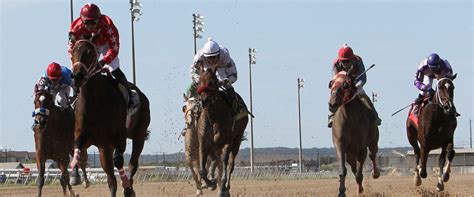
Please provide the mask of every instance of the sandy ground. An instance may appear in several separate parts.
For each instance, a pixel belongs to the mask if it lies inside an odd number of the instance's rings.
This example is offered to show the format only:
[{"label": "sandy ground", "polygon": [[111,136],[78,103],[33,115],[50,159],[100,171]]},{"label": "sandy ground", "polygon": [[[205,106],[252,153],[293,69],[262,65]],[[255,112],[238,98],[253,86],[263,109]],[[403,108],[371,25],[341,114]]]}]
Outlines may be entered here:
[{"label": "sandy ground", "polygon": [[[383,176],[375,180],[370,177],[365,177],[363,186],[365,190],[362,196],[474,196],[474,175],[456,175],[452,174],[449,182],[445,184],[445,191],[440,193],[435,191],[437,177],[431,176],[423,180],[422,186],[415,188],[412,176]],[[313,180],[307,179],[305,180],[266,180],[236,181],[232,182],[231,195],[241,197],[247,196],[276,197],[317,196],[335,196],[338,191],[338,183],[337,179],[319,179]],[[194,182],[151,182],[135,185],[136,196],[195,196],[195,192]],[[35,186],[0,186],[0,196],[36,196],[36,190]],[[102,184],[98,185],[92,185],[88,190],[78,186],[73,188],[82,196],[109,196],[107,185]],[[62,190],[60,186],[45,186],[43,190],[43,196],[62,196]],[[356,196],[356,185],[353,177],[347,177],[346,182],[347,192],[348,196]],[[217,196],[217,191],[204,190],[204,196]],[[120,187],[118,196],[122,196]]]}]

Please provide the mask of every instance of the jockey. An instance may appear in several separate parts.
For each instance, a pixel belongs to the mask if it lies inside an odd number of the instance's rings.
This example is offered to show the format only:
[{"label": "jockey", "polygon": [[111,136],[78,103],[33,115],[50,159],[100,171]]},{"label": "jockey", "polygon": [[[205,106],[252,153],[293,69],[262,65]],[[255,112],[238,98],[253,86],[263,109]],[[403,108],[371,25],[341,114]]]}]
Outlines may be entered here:
[{"label": "jockey", "polygon": [[[452,68],[449,62],[440,58],[438,54],[432,53],[426,58],[422,60],[417,70],[414,82],[415,87],[420,90],[418,97],[415,99],[414,104],[413,111],[416,116],[418,116],[419,106],[421,104],[425,97],[429,97],[434,91],[432,88],[432,83],[434,78],[439,79],[447,77],[452,77],[453,73]],[[459,115],[456,111],[456,116],[460,116]]]},{"label": "jockey", "polygon": [[96,4],[87,3],[81,8],[80,17],[72,22],[69,32],[69,37],[68,52],[70,56],[76,40],[85,39],[90,39],[93,35],[97,36],[93,41],[96,47],[98,53],[102,55],[102,59],[98,61],[100,66],[107,68],[120,84],[121,84],[126,88],[129,95],[129,100],[128,107],[130,108],[133,104],[132,94],[130,85],[124,74],[119,67],[119,60],[118,56],[119,50],[119,34],[117,29],[110,18],[107,16],[102,14],[99,8]]},{"label": "jockey", "polygon": [[48,92],[55,96],[55,105],[60,107],[63,109],[69,109],[70,105],[70,99],[73,95],[73,90],[71,86],[72,84],[71,76],[72,72],[69,68],[60,65],[57,63],[53,62],[48,65],[45,75],[44,73],[35,86],[34,91],[35,95],[41,92]]},{"label": "jockey", "polygon": [[[352,68],[351,75],[352,78],[356,79],[355,84],[358,90],[359,97],[364,104],[368,109],[374,113],[374,115],[377,119],[377,125],[380,125],[381,121],[372,103],[367,95],[363,89],[364,84],[365,85],[367,77],[366,78],[366,73],[362,73],[366,70],[365,69],[362,59],[357,55],[354,54],[352,48],[345,44],[338,50],[338,57],[334,60],[333,67],[333,76],[337,74],[338,72],[343,71],[348,71]],[[328,117],[328,127],[331,128],[334,114],[337,110],[329,108],[330,113]],[[358,75],[360,77],[357,79]]]},{"label": "jockey", "polygon": [[191,66],[191,72],[192,83],[190,87],[188,92],[193,96],[197,96],[196,90],[196,86],[199,80],[200,75],[199,70],[199,66],[203,65],[205,69],[217,69],[217,77],[219,81],[225,89],[227,97],[231,102],[235,97],[235,92],[232,84],[237,81],[237,72],[235,64],[230,55],[228,50],[210,38],[208,40],[202,49],[198,51],[194,58],[193,64]]},{"label": "jockey", "polygon": [[[227,100],[226,98],[227,102],[231,107],[236,97],[235,94],[236,94],[232,84],[237,81],[237,72],[236,67],[234,62],[230,56],[228,49],[220,45],[211,38],[209,38],[202,49],[201,49],[195,54],[193,64],[191,65],[190,74],[191,74],[192,82],[187,91],[190,98],[197,96],[196,90],[197,86],[200,76],[200,66],[203,65],[205,70],[211,68],[215,70],[218,69],[216,74],[220,84],[224,87]],[[188,127],[188,124],[183,131],[182,134],[184,137],[185,132]]]}]

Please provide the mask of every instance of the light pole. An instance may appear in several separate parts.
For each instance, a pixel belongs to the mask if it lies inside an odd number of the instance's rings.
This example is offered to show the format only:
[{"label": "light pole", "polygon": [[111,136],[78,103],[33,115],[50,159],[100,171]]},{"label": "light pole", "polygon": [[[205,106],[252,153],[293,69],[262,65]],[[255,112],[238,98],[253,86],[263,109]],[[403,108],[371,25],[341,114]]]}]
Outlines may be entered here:
[{"label": "light pole", "polygon": [[302,173],[302,143],[301,126],[301,116],[300,99],[300,89],[304,87],[304,79],[300,78],[297,79],[298,95],[298,119],[299,137],[299,172]]},{"label": "light pole", "polygon": [[158,165],[158,158],[159,152],[154,152],[155,156],[155,160],[157,167]]},{"label": "light pole", "polygon": [[470,148],[472,148],[472,125],[471,124],[472,120],[470,118],[469,122],[470,128]]},{"label": "light pole", "polygon": [[[251,66],[252,64],[256,64],[256,54],[257,50],[254,48],[249,48],[249,80],[250,100],[250,112],[253,113],[252,98],[252,81]],[[254,167],[254,148],[253,129],[253,116],[251,116],[250,121],[250,129],[251,127],[250,136],[250,159],[251,173],[253,173]]]},{"label": "light pole", "polygon": [[70,0],[70,17],[71,23],[72,23],[74,19],[73,16],[73,0]]},{"label": "light pole", "polygon": [[378,94],[373,92],[372,93],[372,103],[375,104],[378,100],[377,101]]},{"label": "light pole", "polygon": [[140,16],[142,15],[141,8],[142,5],[140,4],[138,0],[130,0],[130,5],[131,5],[130,9],[131,13],[131,29],[132,47],[132,72],[133,84],[137,85],[136,84],[136,77],[135,60],[134,33],[134,21],[138,21]]},{"label": "light pole", "polygon": [[202,34],[201,34],[204,30],[203,28],[204,24],[203,22],[204,16],[201,15],[196,13],[193,13],[192,16],[193,16],[193,20],[194,44],[194,54],[198,53],[197,52],[196,39],[200,39],[202,38]]}]

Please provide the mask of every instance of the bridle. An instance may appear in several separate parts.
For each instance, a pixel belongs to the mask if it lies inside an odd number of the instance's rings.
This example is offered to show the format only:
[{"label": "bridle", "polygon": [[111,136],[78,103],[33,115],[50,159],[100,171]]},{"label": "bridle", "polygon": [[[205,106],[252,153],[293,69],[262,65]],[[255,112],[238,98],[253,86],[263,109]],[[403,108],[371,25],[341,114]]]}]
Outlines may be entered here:
[{"label": "bridle", "polygon": [[[440,82],[445,81],[443,80],[447,80],[452,83],[454,82],[449,78],[441,78],[441,79],[437,81],[435,97],[436,97],[436,101],[437,100],[439,105],[444,108],[449,102],[445,103],[444,104],[440,94],[439,88]],[[452,101],[452,98],[449,98],[450,101]],[[450,107],[449,105],[448,107]]]}]

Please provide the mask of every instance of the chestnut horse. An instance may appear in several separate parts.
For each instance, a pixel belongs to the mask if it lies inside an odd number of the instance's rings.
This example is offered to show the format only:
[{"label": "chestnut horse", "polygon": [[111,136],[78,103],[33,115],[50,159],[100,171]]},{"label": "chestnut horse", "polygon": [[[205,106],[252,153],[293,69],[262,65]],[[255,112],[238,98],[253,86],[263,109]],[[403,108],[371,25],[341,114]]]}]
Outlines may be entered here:
[{"label": "chestnut horse", "polygon": [[[187,125],[187,129],[185,133],[185,150],[186,162],[192,173],[193,180],[195,181],[196,192],[196,196],[204,195],[202,189],[207,187],[207,185],[203,185],[202,180],[199,173],[200,168],[199,159],[199,147],[197,127],[197,122],[199,114],[202,109],[201,105],[201,101],[197,98],[190,98],[184,95],[185,104],[183,107],[184,118]],[[215,172],[216,166],[219,170],[218,173],[218,177],[222,177],[222,163],[220,159],[217,159],[217,155],[213,154],[210,158],[207,163],[206,168],[210,168],[210,176],[213,180],[215,177]],[[217,185],[211,185],[209,189],[212,191],[216,189]],[[220,185],[220,180],[217,180],[217,184]]]},{"label": "chestnut horse", "polygon": [[[199,148],[200,175],[207,185],[211,187],[217,183],[213,180],[209,180],[206,166],[207,160],[209,156],[215,156],[222,160],[223,166],[223,176],[218,178],[221,182],[219,196],[230,196],[229,190],[230,186],[231,175],[234,169],[234,162],[239,150],[243,135],[249,119],[248,115],[236,120],[232,114],[232,109],[228,103],[224,100],[223,92],[219,91],[219,83],[215,71],[211,69],[204,71],[201,66],[201,74],[197,92],[202,103],[202,109],[199,115],[197,125],[197,129]],[[242,100],[238,94],[236,94],[236,99]]]},{"label": "chestnut horse", "polygon": [[339,196],[345,196],[346,187],[345,186],[345,179],[347,172],[345,165],[346,161],[349,163],[356,180],[358,194],[363,192],[362,182],[363,178],[363,165],[367,156],[367,147],[369,150],[369,155],[373,166],[372,175],[374,179],[378,178],[380,174],[376,164],[376,154],[378,150],[379,131],[375,119],[370,116],[370,111],[362,102],[359,98],[353,79],[345,71],[341,71],[334,76],[329,85],[331,92],[329,107],[336,111],[334,115],[334,123],[332,127],[332,137],[339,162],[339,168],[340,172],[339,177]]},{"label": "chestnut horse", "polygon": [[127,112],[125,99],[119,88],[117,81],[112,78],[111,74],[101,68],[97,62],[98,56],[94,44],[87,40],[78,40],[72,50],[72,59],[75,86],[80,88],[75,110],[75,151],[73,160],[71,166],[75,165],[78,161],[80,153],[86,151],[89,146],[93,145],[98,146],[101,165],[107,175],[111,196],[115,196],[117,188],[117,181],[114,174],[114,166],[117,167],[124,191],[124,196],[134,196],[135,193],[132,186],[133,182],[133,178],[128,178],[123,167],[124,163],[123,154],[125,150],[127,136],[133,140],[132,157],[130,163],[131,176],[133,176],[138,167],[138,159],[143,147],[144,142],[148,136],[147,128],[150,122],[150,113],[148,100],[144,95],[137,87],[133,86],[134,90],[140,95],[141,106],[140,110],[131,117],[131,121],[129,125],[130,131],[128,131],[126,125]]},{"label": "chestnut horse", "polygon": [[[453,80],[457,77],[455,76],[448,78],[442,78],[438,80],[435,93],[434,94],[429,101],[421,110],[419,114],[418,122],[412,120],[412,111],[411,109],[406,123],[408,139],[414,150],[417,168],[415,171],[415,185],[419,186],[422,182],[421,178],[427,178],[426,164],[430,150],[441,148],[441,153],[439,157],[439,164],[440,172],[437,187],[438,191],[444,191],[444,182],[449,180],[450,167],[455,154],[453,142],[454,132],[457,126],[456,113],[453,102],[454,92],[454,85]],[[445,169],[446,156],[447,154],[448,162]],[[420,159],[421,157],[421,165],[419,165]]]},{"label": "chestnut horse", "polygon": [[67,187],[71,196],[75,196],[76,194],[69,183],[69,173],[67,169],[67,166],[69,162],[69,154],[71,153],[74,139],[74,117],[72,109],[63,109],[54,105],[54,95],[49,91],[40,91],[35,94],[34,104],[35,108],[33,115],[35,123],[34,130],[36,157],[36,161],[38,172],[38,178],[37,183],[38,191],[37,196],[42,196],[42,188],[44,184],[45,163],[47,159],[52,159],[58,164],[61,174],[60,183],[63,189],[63,194],[66,195],[66,187]]}]

